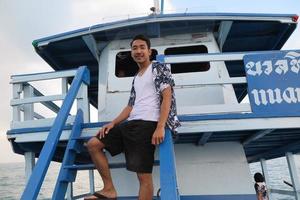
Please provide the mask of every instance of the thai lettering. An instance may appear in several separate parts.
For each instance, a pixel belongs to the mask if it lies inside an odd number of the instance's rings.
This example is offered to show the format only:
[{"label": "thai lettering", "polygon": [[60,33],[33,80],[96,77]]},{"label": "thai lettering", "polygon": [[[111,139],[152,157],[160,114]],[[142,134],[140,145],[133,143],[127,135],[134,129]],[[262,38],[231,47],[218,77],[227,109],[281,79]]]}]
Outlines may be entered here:
[{"label": "thai lettering", "polygon": [[266,105],[264,106],[271,104],[279,104],[283,102],[290,104],[295,103],[299,103],[300,101],[300,88],[297,88],[289,87],[283,90],[282,90],[278,88],[274,89],[268,89],[266,90],[262,89],[256,90],[258,89],[254,89],[251,91],[251,95],[253,95],[254,103],[259,106],[260,105]]},{"label": "thai lettering", "polygon": [[270,73],[275,73],[279,75],[284,75],[290,71],[291,72],[297,74],[299,74],[300,70],[300,54],[296,52],[289,52],[283,57],[287,59],[271,60],[256,61],[258,62],[249,61],[245,66],[247,75],[256,76],[266,75],[268,76],[272,74]]}]

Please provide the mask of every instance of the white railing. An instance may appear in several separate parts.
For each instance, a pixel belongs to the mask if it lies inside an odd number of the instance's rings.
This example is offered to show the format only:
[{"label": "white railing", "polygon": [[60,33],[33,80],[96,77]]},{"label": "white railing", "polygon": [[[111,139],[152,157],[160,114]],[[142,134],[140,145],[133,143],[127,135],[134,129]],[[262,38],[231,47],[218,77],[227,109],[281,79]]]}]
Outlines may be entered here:
[{"label": "white railing", "polygon": [[[191,55],[193,54],[179,55],[161,56],[162,60],[160,60],[161,62],[173,64],[179,63],[212,62],[238,61],[242,61],[245,54],[255,53],[253,52],[237,52],[235,53],[209,53],[197,54]],[[240,103],[234,101],[228,102],[224,100],[223,104],[217,104],[199,105],[196,107],[184,107],[178,108],[179,113],[188,114],[198,113],[205,114],[213,114],[236,113],[242,113],[251,112],[251,107],[249,103],[240,102]],[[201,83],[187,85],[181,85],[177,87],[189,88],[190,87],[198,87],[218,85],[230,85],[232,86],[238,84],[247,84],[246,76],[235,77],[231,77],[227,76],[229,77],[224,77],[220,79],[213,80],[205,79],[201,80]],[[226,98],[227,98],[226,94],[223,94],[224,99]],[[230,93],[234,96],[235,94]],[[233,87],[231,90],[233,91]]]},{"label": "white railing", "polygon": [[[29,128],[36,127],[51,126],[53,123],[55,118],[50,118],[43,115],[38,112],[35,108],[35,104],[39,103],[50,110],[56,115],[60,108],[54,101],[62,101],[65,97],[68,90],[68,78],[74,77],[76,73],[76,69],[72,70],[52,72],[31,74],[29,74],[12,76],[10,82],[13,86],[13,97],[10,103],[13,109],[13,118],[11,124],[11,129]],[[52,80],[55,79],[61,79],[61,94],[50,95],[44,94],[34,87],[31,83],[39,81],[41,83],[44,81]],[[76,98],[77,108],[81,108],[84,112],[84,122],[89,122],[89,107],[87,85],[82,83],[80,90]],[[70,115],[67,120],[66,124],[71,124],[74,120],[74,116]]]}]

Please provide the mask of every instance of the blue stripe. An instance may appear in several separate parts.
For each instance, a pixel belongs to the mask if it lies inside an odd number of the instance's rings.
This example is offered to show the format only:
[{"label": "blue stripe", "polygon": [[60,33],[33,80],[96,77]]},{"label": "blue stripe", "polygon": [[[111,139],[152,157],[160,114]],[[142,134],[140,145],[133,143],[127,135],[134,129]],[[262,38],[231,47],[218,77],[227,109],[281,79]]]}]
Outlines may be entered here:
[{"label": "blue stripe", "polygon": [[[237,119],[246,119],[265,118],[270,118],[291,117],[300,117],[300,113],[291,113],[287,115],[280,116],[279,114],[273,115],[268,114],[270,113],[258,113],[260,114],[252,113],[236,113],[232,114],[212,114],[192,115],[182,115],[178,116],[179,120],[182,122],[191,122],[195,121],[212,120],[216,120]],[[7,131],[7,135],[18,134],[30,133],[39,132],[44,132],[48,131],[52,128],[50,127],[38,127],[34,128],[28,128],[14,129]],[[100,127],[109,122],[97,122],[95,123],[87,123],[83,124],[83,128],[94,128],[98,127],[99,129]],[[72,126],[68,125],[63,128],[63,130],[71,130]]]},{"label": "blue stripe", "polygon": [[[7,135],[18,134],[30,133],[39,132],[46,132],[50,130],[52,128],[49,126],[45,127],[42,127],[28,128],[14,129],[7,131]],[[94,128],[99,127],[99,128],[103,126],[105,124],[109,122],[98,122],[96,123],[89,123],[83,124],[82,128]],[[71,124],[66,126],[64,126],[63,130],[71,130],[72,128]]]}]

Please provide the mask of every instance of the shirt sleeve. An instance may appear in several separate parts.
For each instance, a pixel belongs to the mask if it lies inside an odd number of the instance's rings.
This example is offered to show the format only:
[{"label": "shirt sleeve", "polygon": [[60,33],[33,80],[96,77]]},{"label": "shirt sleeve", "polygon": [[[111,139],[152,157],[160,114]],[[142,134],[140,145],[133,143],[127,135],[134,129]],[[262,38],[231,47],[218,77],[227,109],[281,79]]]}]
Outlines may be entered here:
[{"label": "shirt sleeve", "polygon": [[136,98],[134,87],[134,81],[133,81],[131,90],[129,99],[128,104],[128,106],[134,107],[133,106],[135,102],[135,96]]},{"label": "shirt sleeve", "polygon": [[175,85],[174,80],[171,73],[170,66],[171,65],[164,65],[163,64],[162,69],[160,76],[160,85],[159,87],[161,92],[165,89],[170,86],[173,87]]}]

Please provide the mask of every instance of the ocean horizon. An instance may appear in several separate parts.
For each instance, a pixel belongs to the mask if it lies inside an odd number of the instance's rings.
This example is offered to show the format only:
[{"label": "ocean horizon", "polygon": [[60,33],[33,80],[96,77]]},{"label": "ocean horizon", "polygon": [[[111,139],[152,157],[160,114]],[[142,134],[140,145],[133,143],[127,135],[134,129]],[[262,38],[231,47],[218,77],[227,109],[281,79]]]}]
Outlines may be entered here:
[{"label": "ocean horizon", "polygon": [[[0,163],[0,200],[16,200],[20,199],[20,198],[25,186],[25,164],[21,162],[15,163]],[[279,158],[267,161],[267,166],[269,171],[270,181],[270,185],[267,187],[275,189],[292,190],[292,188],[284,183],[283,181],[291,182],[287,165],[286,160],[283,156],[282,158]],[[37,199],[44,200],[51,199],[52,194],[60,167],[60,163],[51,162],[49,169],[44,181]],[[90,192],[89,191],[88,171],[79,171],[76,178],[76,182],[73,184],[74,192],[74,196]],[[260,163],[251,163],[250,166],[250,172],[252,176],[257,172],[261,172]],[[295,198],[290,196],[284,195],[273,194],[273,199],[280,200],[294,200]],[[96,190],[101,189],[102,185],[101,179],[97,172],[95,172],[95,186]],[[298,161],[298,174],[299,178],[300,167]]]}]

